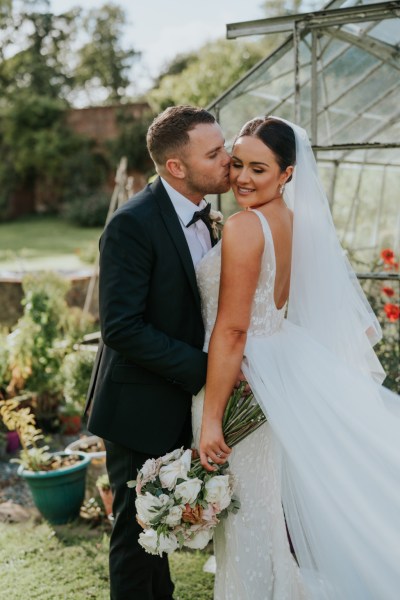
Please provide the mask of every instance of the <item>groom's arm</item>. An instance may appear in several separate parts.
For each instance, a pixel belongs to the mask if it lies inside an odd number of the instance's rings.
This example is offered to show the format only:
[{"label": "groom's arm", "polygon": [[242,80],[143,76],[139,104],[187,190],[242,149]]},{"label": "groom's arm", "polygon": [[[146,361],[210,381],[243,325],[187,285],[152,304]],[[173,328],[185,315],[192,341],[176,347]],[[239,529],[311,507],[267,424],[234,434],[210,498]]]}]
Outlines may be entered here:
[{"label": "groom's arm", "polygon": [[144,320],[147,299],[154,258],[154,250],[148,231],[132,213],[123,212],[115,215],[108,225],[102,237],[100,245],[100,267],[99,292],[101,333],[104,343],[128,359],[178,385],[191,394],[196,394],[205,383],[206,373],[207,355],[201,350],[179,340],[170,337]]}]

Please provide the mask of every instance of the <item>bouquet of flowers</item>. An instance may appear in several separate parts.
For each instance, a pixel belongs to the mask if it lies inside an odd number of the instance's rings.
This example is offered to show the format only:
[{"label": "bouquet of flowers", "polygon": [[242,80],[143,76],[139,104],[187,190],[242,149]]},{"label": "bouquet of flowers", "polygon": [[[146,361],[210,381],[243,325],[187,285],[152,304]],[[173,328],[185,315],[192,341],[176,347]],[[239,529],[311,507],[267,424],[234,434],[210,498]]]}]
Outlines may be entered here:
[{"label": "bouquet of flowers", "polygon": [[[217,466],[215,471],[209,472],[202,467],[196,451],[180,448],[161,457],[147,460],[138,473],[137,480],[128,482],[127,486],[136,488],[137,497],[135,502],[138,522],[144,530],[139,536],[139,543],[148,553],[155,554],[170,553],[183,546],[198,549],[204,548],[212,538],[214,528],[224,516],[239,509],[240,503],[233,495],[233,479],[228,469],[228,462]],[[231,447],[235,445],[260,426],[266,419],[252,394],[245,395],[245,381],[232,394],[228,402],[223,419],[223,430],[226,443]]]}]

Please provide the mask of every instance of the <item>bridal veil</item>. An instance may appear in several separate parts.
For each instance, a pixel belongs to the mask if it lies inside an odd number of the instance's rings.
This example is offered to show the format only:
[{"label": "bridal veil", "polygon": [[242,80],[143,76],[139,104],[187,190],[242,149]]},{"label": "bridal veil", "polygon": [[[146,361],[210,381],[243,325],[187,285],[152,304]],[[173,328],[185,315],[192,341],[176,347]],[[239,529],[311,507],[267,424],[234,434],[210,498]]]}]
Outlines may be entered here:
[{"label": "bridal veil", "polygon": [[312,600],[398,600],[400,591],[400,437],[399,398],[381,386],[384,373],[372,347],[382,337],[379,324],[367,302],[336,235],[328,203],[319,178],[316,164],[306,131],[288,121],[296,136],[296,164],[292,180],[286,187],[285,200],[294,212],[294,226],[291,285],[287,318],[281,330],[268,338],[249,340],[246,349],[244,371],[258,401],[264,409],[282,450],[282,500],[289,531],[299,565]]}]

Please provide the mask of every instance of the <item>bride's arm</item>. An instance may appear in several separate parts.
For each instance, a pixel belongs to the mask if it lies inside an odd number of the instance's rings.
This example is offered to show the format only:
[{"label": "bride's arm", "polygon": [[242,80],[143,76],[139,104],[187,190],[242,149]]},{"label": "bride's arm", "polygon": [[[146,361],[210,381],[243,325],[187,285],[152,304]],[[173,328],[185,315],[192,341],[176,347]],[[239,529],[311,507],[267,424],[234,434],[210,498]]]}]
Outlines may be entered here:
[{"label": "bride's arm", "polygon": [[249,211],[236,214],[228,220],[224,227],[222,246],[222,260],[218,312],[209,347],[206,388],[200,444],[200,459],[204,467],[212,471],[207,459],[220,464],[226,461],[226,455],[219,459],[218,454],[228,454],[231,450],[225,443],[222,433],[222,419],[226,405],[238,376],[240,369],[250,320],[252,303],[260,272],[262,255],[264,247],[264,238],[259,218]]}]

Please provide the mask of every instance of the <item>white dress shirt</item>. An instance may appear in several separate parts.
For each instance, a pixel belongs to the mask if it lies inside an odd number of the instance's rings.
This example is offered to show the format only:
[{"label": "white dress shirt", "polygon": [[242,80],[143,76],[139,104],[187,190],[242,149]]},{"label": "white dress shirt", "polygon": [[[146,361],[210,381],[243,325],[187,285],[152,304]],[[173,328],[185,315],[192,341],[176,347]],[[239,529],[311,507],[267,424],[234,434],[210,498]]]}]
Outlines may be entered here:
[{"label": "white dress shirt", "polygon": [[191,221],[194,213],[202,209],[206,206],[206,202],[203,198],[198,205],[195,204],[173,188],[168,182],[161,178],[164,187],[174,207],[182,227],[185,237],[187,241],[194,265],[196,265],[212,247],[209,230],[203,221],[200,219],[195,223],[188,227],[185,226]]}]

